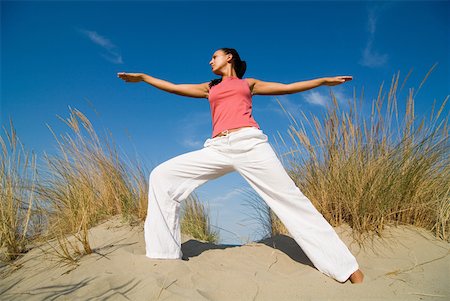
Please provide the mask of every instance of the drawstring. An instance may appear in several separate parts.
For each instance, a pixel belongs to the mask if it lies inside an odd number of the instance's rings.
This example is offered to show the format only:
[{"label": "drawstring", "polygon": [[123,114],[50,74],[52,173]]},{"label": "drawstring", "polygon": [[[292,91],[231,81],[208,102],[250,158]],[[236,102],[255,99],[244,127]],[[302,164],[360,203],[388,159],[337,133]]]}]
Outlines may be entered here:
[{"label": "drawstring", "polygon": [[232,133],[227,129],[228,130],[225,130],[219,133],[222,135],[219,137],[226,137],[227,143],[229,146],[230,144],[230,135],[228,134]]},{"label": "drawstring", "polygon": [[223,136],[226,140],[228,145],[229,145],[229,132],[230,134],[229,130],[225,130],[221,132],[222,138]]}]

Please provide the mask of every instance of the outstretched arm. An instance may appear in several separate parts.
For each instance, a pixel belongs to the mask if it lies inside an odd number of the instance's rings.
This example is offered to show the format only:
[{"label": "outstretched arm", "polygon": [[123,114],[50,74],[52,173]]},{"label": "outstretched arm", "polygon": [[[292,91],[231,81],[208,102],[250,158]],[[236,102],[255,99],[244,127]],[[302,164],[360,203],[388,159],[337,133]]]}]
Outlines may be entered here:
[{"label": "outstretched arm", "polygon": [[139,82],[143,81],[157,88],[165,91],[171,93],[179,95],[184,96],[199,98],[207,98],[209,91],[209,83],[207,82],[199,84],[176,84],[160,79],[151,76],[143,73],[129,73],[121,72],[117,74],[117,76],[127,82]]},{"label": "outstretched arm", "polygon": [[338,85],[347,81],[352,80],[352,76],[337,76],[335,77],[327,77],[321,78],[305,81],[296,82],[288,84],[281,83],[275,82],[265,82],[260,80],[254,79],[249,79],[251,84],[252,90],[252,95],[276,95],[291,94],[300,92],[315,88],[323,85],[332,86]]}]

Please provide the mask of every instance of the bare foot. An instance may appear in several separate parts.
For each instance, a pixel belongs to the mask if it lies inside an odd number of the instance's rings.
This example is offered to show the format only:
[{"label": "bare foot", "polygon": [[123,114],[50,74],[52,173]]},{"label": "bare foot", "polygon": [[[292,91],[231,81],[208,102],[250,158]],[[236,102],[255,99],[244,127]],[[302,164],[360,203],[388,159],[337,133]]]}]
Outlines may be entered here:
[{"label": "bare foot", "polygon": [[358,270],[351,274],[349,278],[350,282],[354,284],[358,283],[362,283],[364,278],[364,275],[361,270],[358,269]]}]

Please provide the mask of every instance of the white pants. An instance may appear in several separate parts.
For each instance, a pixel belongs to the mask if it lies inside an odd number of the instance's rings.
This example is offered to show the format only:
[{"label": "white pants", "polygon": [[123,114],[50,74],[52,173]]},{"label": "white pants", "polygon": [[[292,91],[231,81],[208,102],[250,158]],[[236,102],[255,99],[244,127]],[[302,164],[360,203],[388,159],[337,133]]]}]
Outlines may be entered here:
[{"label": "white pants", "polygon": [[280,162],[268,141],[268,137],[261,130],[254,127],[248,127],[230,133],[226,136],[206,139],[203,149],[183,154],[166,161],[154,168],[150,175],[149,186],[148,211],[144,228],[145,232],[146,256],[155,259],[181,259],[181,237],[179,217],[180,203],[188,197],[193,190],[209,180],[217,178],[233,171],[239,172],[251,186],[264,200],[280,219],[294,239],[319,271],[341,282],[346,281],[352,273],[359,269],[355,258],[330,225],[294,183]]}]

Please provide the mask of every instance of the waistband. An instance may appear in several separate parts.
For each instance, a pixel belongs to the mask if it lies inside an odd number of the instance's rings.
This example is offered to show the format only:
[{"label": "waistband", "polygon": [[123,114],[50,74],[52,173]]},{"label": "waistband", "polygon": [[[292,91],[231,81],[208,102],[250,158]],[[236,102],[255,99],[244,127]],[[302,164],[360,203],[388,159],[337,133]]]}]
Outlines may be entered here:
[{"label": "waistband", "polygon": [[235,134],[250,130],[255,130],[255,129],[259,131],[259,130],[261,130],[256,127],[253,126],[249,127],[243,127],[239,129],[235,130],[226,130],[221,132],[216,136],[210,139],[215,139],[229,136]]},{"label": "waistband", "polygon": [[[253,126],[249,127],[245,127],[235,131],[231,132],[224,136],[217,136],[213,138],[208,138],[204,143],[204,147],[212,146],[223,147],[235,143],[239,143],[239,141],[248,141],[252,140],[253,144],[251,143],[246,146],[250,147],[250,145],[255,145],[256,142],[259,143],[268,141],[268,137],[264,134],[262,130],[256,127]],[[257,139],[259,141],[253,141]]]}]

